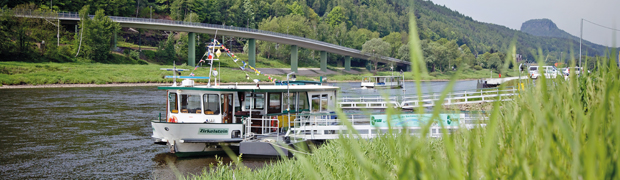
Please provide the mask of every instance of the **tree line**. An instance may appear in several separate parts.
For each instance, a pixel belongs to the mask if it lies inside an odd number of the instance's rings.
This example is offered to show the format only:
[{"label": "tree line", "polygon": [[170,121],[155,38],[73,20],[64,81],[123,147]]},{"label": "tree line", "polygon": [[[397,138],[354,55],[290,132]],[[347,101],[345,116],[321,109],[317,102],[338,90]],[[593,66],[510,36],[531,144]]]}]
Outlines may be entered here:
[{"label": "tree line", "polygon": [[[13,8],[19,4],[30,3],[42,10],[69,11],[81,11],[86,4],[90,6],[86,11],[90,14],[102,13],[106,15],[168,19],[253,28],[299,36],[370,52],[375,49],[374,54],[404,59],[408,59],[409,4],[408,0],[377,1],[363,0],[340,0],[336,1],[320,0],[134,0],[121,0],[113,1],[95,0],[87,2],[60,1],[54,2],[27,0],[16,0],[0,5]],[[498,25],[479,22],[442,6],[436,5],[429,1],[414,0],[415,8],[414,13],[427,67],[429,71],[448,71],[462,64],[466,67],[479,68],[499,68],[510,43],[515,38],[517,45],[517,53],[523,55],[525,59],[533,60],[539,47],[545,54],[551,54],[551,61],[559,61],[558,54],[575,50],[568,39],[536,37]],[[187,33],[179,32],[163,32],[171,36],[161,38],[156,44],[158,51],[145,53],[161,64],[171,63],[171,59],[187,60]],[[261,56],[280,59],[288,63],[290,56],[290,46],[258,40],[257,51]],[[317,66],[319,61],[318,51],[300,48],[299,61],[301,66]],[[369,64],[360,60],[353,60],[353,66],[366,66],[373,69],[389,67],[388,65],[375,63]],[[242,52],[247,39],[229,37],[221,42],[231,42],[242,45],[234,49]],[[374,39],[380,40],[389,48],[367,47],[372,49],[364,49],[364,43],[370,43]],[[342,62],[344,57],[330,53],[328,63],[335,64]],[[199,34],[200,40],[196,43],[203,46],[213,35]],[[63,52],[76,52],[75,43],[77,38],[69,36],[66,43],[73,43],[72,48]],[[597,52],[592,48],[584,47],[584,51]],[[16,42],[15,37],[11,37],[11,42]],[[139,30],[141,35],[147,30]],[[84,53],[90,58],[92,53]],[[205,52],[201,47],[196,50]],[[197,57],[203,53],[197,52]]]}]

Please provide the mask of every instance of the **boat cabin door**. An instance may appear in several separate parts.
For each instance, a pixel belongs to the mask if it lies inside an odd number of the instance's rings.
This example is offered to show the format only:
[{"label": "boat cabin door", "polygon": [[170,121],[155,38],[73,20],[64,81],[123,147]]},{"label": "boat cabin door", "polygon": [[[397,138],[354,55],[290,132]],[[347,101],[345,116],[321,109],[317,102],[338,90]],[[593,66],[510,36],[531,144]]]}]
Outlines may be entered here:
[{"label": "boat cabin door", "polygon": [[233,120],[234,120],[233,115],[233,107],[234,97],[232,93],[228,93],[224,94],[220,94],[221,98],[222,105],[221,103],[222,115],[222,123],[234,123]]}]

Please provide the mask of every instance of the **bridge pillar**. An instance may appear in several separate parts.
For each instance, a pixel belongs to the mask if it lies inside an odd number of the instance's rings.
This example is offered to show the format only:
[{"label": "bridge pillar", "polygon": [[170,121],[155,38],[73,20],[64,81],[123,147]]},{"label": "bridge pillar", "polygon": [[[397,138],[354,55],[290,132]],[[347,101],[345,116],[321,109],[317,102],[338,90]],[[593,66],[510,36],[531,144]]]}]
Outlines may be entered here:
[{"label": "bridge pillar", "polygon": [[345,69],[346,71],[350,71],[351,69],[351,57],[349,56],[345,56]]},{"label": "bridge pillar", "polygon": [[298,73],[298,49],[297,45],[291,45],[291,71],[297,73]]},{"label": "bridge pillar", "polygon": [[195,37],[195,33],[191,32],[189,33],[188,34],[188,61],[187,65],[192,67],[195,66],[195,41],[196,43]]},{"label": "bridge pillar", "polygon": [[255,65],[256,61],[256,48],[255,46],[256,40],[252,38],[248,40],[248,57],[249,65],[255,68],[257,67]]},{"label": "bridge pillar", "polygon": [[327,72],[327,52],[325,51],[320,51],[320,59],[321,57],[320,66],[320,70],[324,72]]}]

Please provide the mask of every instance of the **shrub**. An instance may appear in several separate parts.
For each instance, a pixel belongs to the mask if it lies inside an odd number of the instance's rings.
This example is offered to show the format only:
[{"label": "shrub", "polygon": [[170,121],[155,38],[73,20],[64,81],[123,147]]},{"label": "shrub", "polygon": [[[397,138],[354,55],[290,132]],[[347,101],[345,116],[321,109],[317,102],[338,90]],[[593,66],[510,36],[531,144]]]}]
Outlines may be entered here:
[{"label": "shrub", "polygon": [[482,70],[483,68],[479,65],[477,65],[473,67],[475,70]]},{"label": "shrub", "polygon": [[130,51],[129,56],[130,57],[136,60],[140,59],[140,53],[137,51]]}]

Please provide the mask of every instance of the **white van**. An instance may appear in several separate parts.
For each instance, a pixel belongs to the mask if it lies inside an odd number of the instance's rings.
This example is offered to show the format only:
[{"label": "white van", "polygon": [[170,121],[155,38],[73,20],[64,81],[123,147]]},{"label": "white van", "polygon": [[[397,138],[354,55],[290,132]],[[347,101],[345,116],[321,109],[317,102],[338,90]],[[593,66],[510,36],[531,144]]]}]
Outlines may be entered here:
[{"label": "white van", "polygon": [[537,66],[530,66],[529,68],[529,72],[530,78],[535,79],[537,79],[540,75],[539,67],[540,68],[542,68],[542,70],[546,78],[556,78],[559,71],[553,66],[541,66],[543,67]]}]

